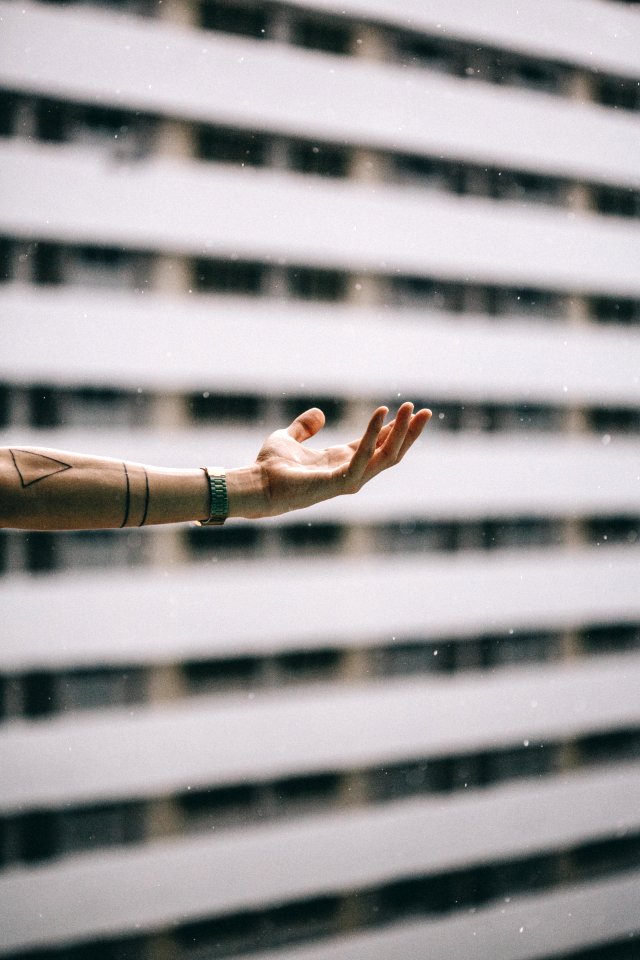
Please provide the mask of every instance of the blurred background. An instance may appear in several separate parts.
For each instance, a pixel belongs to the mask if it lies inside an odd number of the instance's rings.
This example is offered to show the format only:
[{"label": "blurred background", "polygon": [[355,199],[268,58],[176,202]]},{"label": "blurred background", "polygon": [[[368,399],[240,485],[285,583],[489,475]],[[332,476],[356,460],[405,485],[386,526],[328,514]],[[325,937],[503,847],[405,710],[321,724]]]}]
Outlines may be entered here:
[{"label": "blurred background", "polygon": [[108,0],[78,3],[0,1],[0,311],[0,444],[50,446],[169,466],[249,464],[265,435],[313,404],[327,413],[326,443],[358,436],[374,406],[412,400],[433,408],[433,421],[407,460],[359,494],[268,522],[87,533],[0,532],[0,957],[36,960],[470,960],[638,960],[640,877],[640,9],[620,0],[272,0]]}]

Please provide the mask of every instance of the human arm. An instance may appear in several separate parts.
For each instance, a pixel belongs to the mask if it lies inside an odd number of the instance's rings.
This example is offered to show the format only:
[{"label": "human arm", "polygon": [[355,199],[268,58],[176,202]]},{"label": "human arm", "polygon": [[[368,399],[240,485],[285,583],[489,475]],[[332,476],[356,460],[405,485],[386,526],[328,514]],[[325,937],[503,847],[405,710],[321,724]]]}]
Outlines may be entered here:
[{"label": "human arm", "polygon": [[[206,519],[209,513],[209,487],[202,469],[168,469],[52,449],[15,446],[0,448],[0,527],[40,530],[97,529],[153,525]],[[287,428],[269,435],[252,465],[225,470],[230,516],[258,519],[305,507],[341,494],[355,493],[376,474],[400,461],[431,417],[428,409],[414,413],[412,404],[404,403],[391,423],[384,425],[387,408],[379,407],[374,413],[362,437],[346,444],[316,450],[304,444],[324,426],[324,415],[315,407],[298,416]]]}]

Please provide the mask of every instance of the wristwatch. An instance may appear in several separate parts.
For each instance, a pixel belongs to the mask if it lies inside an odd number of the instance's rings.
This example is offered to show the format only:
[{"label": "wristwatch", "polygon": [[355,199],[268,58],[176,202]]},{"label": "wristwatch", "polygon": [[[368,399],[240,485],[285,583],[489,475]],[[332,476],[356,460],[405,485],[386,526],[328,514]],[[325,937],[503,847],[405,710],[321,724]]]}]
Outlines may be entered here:
[{"label": "wristwatch", "polygon": [[215,467],[202,467],[208,482],[210,491],[210,500],[209,515],[208,519],[196,522],[198,526],[215,525],[223,525],[228,515],[229,510],[227,489],[225,472],[223,468]]}]

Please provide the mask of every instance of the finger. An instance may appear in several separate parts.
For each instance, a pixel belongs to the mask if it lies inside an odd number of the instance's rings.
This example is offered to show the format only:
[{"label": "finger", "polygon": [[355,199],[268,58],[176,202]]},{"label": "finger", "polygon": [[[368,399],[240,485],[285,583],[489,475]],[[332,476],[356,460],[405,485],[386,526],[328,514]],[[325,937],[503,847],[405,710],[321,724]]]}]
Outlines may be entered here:
[{"label": "finger", "polygon": [[408,450],[419,437],[432,415],[431,411],[427,409],[422,409],[412,416],[406,435],[395,462],[399,462],[404,456]]},{"label": "finger", "polygon": [[375,450],[374,464],[377,469],[376,472],[396,462],[399,453],[406,437],[412,419],[413,409],[413,403],[406,402],[399,409],[394,424],[383,444]]},{"label": "finger", "polygon": [[[384,441],[396,421],[394,420],[387,424],[384,424],[378,434],[376,441],[376,447],[380,446]],[[358,437],[347,444],[354,452],[356,451],[362,442],[362,437]]]},{"label": "finger", "polygon": [[311,408],[301,414],[286,428],[286,432],[294,439],[299,442],[303,442],[316,434],[324,425],[325,421],[325,417],[322,411],[318,408]]},{"label": "finger", "polygon": [[379,435],[383,427],[384,418],[388,412],[388,408],[384,407],[379,407],[374,413],[371,418],[363,436],[359,442],[353,457],[349,466],[348,473],[352,479],[359,479],[364,472],[375,451]]}]

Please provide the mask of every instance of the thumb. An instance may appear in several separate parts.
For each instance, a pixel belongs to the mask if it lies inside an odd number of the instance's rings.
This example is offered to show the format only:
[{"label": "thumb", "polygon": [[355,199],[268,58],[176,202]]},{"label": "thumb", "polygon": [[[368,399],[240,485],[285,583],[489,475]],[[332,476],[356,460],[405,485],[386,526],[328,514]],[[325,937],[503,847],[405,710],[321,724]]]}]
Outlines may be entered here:
[{"label": "thumb", "polygon": [[311,408],[298,416],[286,429],[287,433],[296,441],[301,442],[315,435],[324,425],[325,421],[325,417],[322,411],[318,408]]}]

